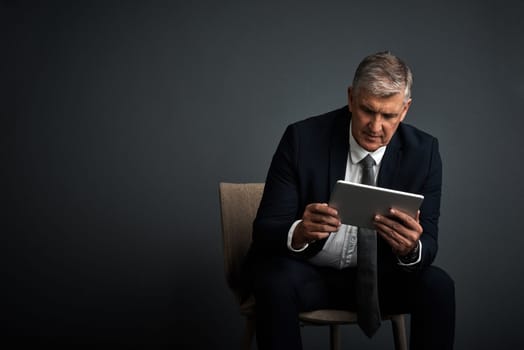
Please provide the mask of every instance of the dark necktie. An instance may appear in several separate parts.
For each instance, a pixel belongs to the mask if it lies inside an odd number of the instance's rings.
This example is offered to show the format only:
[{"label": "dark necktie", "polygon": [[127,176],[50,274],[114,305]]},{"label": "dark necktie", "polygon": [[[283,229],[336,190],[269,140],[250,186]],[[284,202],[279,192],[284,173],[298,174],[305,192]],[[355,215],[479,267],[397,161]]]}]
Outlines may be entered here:
[{"label": "dark necktie", "polygon": [[[358,321],[360,327],[368,337],[372,337],[380,326],[381,320],[378,299],[377,272],[377,244],[376,231],[363,228],[358,228],[357,253],[357,275],[356,298]],[[375,185],[373,164],[375,164],[374,160],[369,154],[361,162],[363,169],[361,184]]]}]

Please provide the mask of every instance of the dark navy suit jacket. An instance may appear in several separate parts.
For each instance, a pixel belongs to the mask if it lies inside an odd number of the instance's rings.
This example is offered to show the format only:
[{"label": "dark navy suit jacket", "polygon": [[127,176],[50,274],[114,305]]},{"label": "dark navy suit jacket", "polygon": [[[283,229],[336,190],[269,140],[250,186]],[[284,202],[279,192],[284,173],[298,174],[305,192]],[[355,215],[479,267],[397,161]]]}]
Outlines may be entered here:
[{"label": "dark navy suit jacket", "polygon": [[[321,250],[326,240],[320,240],[312,244],[302,253],[291,253],[287,248],[287,234],[293,222],[300,219],[307,205],[314,202],[329,202],[330,194],[337,180],[344,179],[349,148],[349,127],[351,115],[347,106],[340,109],[315,117],[304,120],[288,126],[273,157],[267,177],[263,197],[253,227],[253,242],[251,254],[258,256],[266,254],[293,254],[303,258],[309,258]],[[432,263],[437,252],[438,222],[439,218],[442,176],[442,166],[436,138],[402,122],[388,145],[382,161],[376,184],[382,187],[421,194],[425,197],[421,207],[420,222],[424,230],[421,237],[422,245],[422,261],[415,269],[422,268]],[[378,258],[379,270],[398,269],[397,261],[388,244],[379,237],[378,242]]]}]

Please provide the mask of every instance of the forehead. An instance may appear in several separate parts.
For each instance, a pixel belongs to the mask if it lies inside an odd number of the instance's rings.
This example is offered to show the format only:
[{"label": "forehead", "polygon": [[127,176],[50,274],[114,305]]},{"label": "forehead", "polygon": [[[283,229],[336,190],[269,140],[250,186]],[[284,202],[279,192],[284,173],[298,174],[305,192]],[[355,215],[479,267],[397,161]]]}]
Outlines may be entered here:
[{"label": "forehead", "polygon": [[402,109],[405,103],[404,100],[404,93],[397,93],[393,95],[386,97],[382,97],[374,95],[370,93],[365,90],[360,90],[355,97],[355,101],[360,107],[364,107],[371,110],[375,112],[388,113],[399,113]]}]

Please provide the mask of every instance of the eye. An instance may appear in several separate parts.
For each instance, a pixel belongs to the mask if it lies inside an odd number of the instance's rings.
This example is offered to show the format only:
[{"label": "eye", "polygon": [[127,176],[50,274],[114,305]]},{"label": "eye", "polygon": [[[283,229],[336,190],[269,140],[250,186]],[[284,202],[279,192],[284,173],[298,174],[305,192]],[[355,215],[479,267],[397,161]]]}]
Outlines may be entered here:
[{"label": "eye", "polygon": [[361,106],[361,108],[363,111],[365,113],[370,115],[374,113],[375,112],[370,109],[370,108],[363,106]]},{"label": "eye", "polygon": [[393,119],[398,115],[394,114],[385,114],[383,115],[385,119]]}]

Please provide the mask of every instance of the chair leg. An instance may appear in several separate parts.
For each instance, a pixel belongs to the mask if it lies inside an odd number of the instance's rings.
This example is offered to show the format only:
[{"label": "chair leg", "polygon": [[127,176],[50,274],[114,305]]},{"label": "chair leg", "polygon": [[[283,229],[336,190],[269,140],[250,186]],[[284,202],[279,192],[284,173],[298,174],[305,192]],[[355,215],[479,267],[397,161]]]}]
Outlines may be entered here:
[{"label": "chair leg", "polygon": [[392,317],[391,321],[392,323],[393,332],[395,347],[396,350],[408,350],[407,342],[406,329],[405,324],[404,315],[397,315]]},{"label": "chair leg", "polygon": [[339,350],[340,348],[340,335],[339,326],[335,324],[332,324],[328,327],[330,327],[330,349],[333,350]]},{"label": "chair leg", "polygon": [[246,320],[245,330],[242,343],[242,349],[246,350],[250,350],[251,348],[251,344],[252,344],[255,331],[255,318],[253,317],[247,317]]}]

